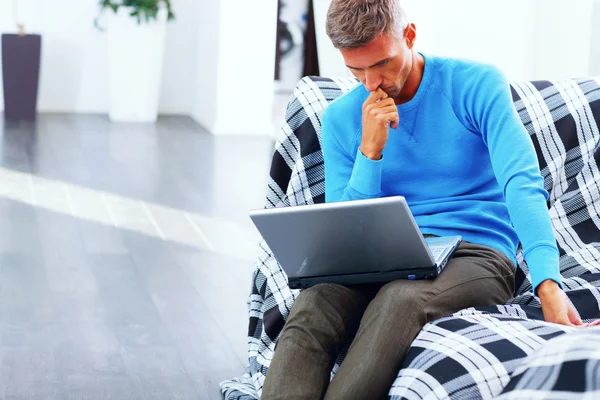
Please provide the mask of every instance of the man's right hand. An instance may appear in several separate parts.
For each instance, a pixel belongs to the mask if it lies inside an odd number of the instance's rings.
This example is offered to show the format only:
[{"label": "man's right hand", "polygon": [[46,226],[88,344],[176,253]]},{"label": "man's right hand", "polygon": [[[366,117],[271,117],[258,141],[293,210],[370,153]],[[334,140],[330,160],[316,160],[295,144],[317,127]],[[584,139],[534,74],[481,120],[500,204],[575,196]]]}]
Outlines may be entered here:
[{"label": "man's right hand", "polygon": [[380,87],[377,90],[371,93],[363,105],[362,112],[362,139],[360,149],[363,155],[368,158],[375,160],[381,159],[381,155],[388,139],[388,127],[396,129],[399,123],[399,115],[394,100],[387,95]]}]

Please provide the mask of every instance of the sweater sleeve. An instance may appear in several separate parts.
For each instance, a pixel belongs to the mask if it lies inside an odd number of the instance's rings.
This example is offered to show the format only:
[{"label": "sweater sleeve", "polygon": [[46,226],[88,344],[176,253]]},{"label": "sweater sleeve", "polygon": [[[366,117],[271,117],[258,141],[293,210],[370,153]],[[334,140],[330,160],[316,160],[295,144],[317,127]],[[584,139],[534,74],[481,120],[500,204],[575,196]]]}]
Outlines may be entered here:
[{"label": "sweater sleeve", "polygon": [[481,134],[490,154],[493,169],[498,182],[503,192],[511,220],[522,245],[524,258],[530,270],[534,295],[541,281],[551,279],[563,287],[559,266],[559,256],[553,229],[547,206],[548,193],[544,188],[537,157],[533,144],[514,107],[509,84],[503,74],[497,69],[491,66],[487,66],[474,73],[470,71],[469,83],[464,88],[456,105],[463,108],[462,112],[468,123]]},{"label": "sweater sleeve", "polygon": [[[355,138],[356,130],[350,123],[338,124],[336,120],[335,110],[328,107],[323,114],[322,121],[322,150],[324,162],[325,178],[325,202],[333,202],[376,198],[381,196],[381,186],[383,158],[376,161],[366,158],[358,148],[354,155],[346,149],[352,147],[346,143],[350,143]],[[341,142],[347,144],[344,147]]]}]

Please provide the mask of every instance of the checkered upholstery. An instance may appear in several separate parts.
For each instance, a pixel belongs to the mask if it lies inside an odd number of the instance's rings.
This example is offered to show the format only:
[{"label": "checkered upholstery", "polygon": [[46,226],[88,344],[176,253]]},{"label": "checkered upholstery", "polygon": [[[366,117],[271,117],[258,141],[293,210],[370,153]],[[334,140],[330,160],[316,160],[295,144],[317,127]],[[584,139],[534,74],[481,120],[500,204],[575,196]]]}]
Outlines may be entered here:
[{"label": "checkered upholstery", "polygon": [[[566,368],[564,351],[579,348],[571,328],[544,323],[538,300],[532,294],[527,265],[518,253],[517,287],[514,299],[502,306],[468,309],[427,324],[412,344],[390,393],[391,399],[490,399],[502,394],[506,399],[536,391],[562,390],[565,384],[558,377],[549,383],[530,378],[536,374],[525,365],[550,375]],[[600,172],[599,167],[600,77],[573,80],[522,82],[511,83],[514,103],[536,149],[546,188],[550,194],[548,204],[560,252],[560,266],[567,294],[585,321],[600,317]],[[337,79],[306,77],[299,82],[288,105],[285,122],[281,129],[273,156],[265,208],[320,203],[324,201],[324,172],[320,143],[322,111],[330,102],[356,85],[357,81],[350,78]],[[263,240],[260,244],[249,300],[249,367],[246,375],[220,384],[226,399],[254,399],[259,397],[277,339],[298,293],[288,287],[285,274]],[[590,377],[598,377],[598,352],[591,352],[589,361],[582,350],[577,353],[580,360],[578,368]],[[597,380],[574,389],[574,393],[597,390]],[[336,372],[345,354],[343,350],[332,372]],[[557,347],[557,343],[572,343],[562,349]],[[588,334],[599,338],[598,331]]]}]

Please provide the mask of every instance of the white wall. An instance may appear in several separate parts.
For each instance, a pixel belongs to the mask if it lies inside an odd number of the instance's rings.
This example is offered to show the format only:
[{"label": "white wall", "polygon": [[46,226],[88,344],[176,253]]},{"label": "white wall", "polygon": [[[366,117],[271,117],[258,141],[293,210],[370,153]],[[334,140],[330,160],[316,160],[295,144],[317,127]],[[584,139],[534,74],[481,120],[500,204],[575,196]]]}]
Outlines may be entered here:
[{"label": "white wall", "polygon": [[[217,39],[217,33],[219,28],[221,11],[220,6],[218,1],[208,1],[202,8],[202,12],[198,14],[198,29],[197,34],[198,38],[212,38],[212,40],[197,40],[194,52],[196,57],[197,73],[197,79],[194,87],[194,91],[197,95],[210,94],[214,97],[218,91],[217,79],[219,72],[219,66],[217,61],[219,54],[219,43]],[[217,103],[215,98],[214,101],[206,101],[193,104],[192,112],[196,120],[201,121],[204,126],[209,127],[216,125]]]},{"label": "white wall", "polygon": [[592,37],[593,39],[590,44],[590,74],[594,76],[600,76],[600,0],[595,0],[593,7],[592,16]]},{"label": "white wall", "polygon": [[[444,56],[470,58],[492,63],[500,67],[510,77],[523,77],[531,75],[534,59],[530,45],[535,32],[535,2],[528,0],[504,0],[500,1],[456,0],[451,1],[425,0],[405,1],[409,16],[417,26],[417,49],[429,53]],[[418,20],[424,16],[423,7],[430,16],[424,18],[422,25]],[[425,34],[425,40],[421,41],[420,34]]]},{"label": "white wall", "polygon": [[325,25],[327,9],[331,1],[329,0],[314,0],[313,7],[314,5],[315,31],[317,39],[317,52],[319,63],[319,72],[321,76],[336,77],[353,76],[345,66],[339,51],[334,48],[326,34],[326,29]]},{"label": "white wall", "polygon": [[[402,0],[418,28],[417,49],[434,54],[461,56],[497,63],[511,79],[550,79],[588,74],[600,76],[600,0]],[[253,113],[250,107],[242,106],[251,92],[254,105],[270,103],[271,87],[263,85],[273,68],[271,44],[275,24],[274,7],[276,0],[253,2],[238,0],[176,0],[174,4],[177,20],[169,24],[168,29],[160,109],[162,113],[191,114],[204,125],[234,132],[241,118],[254,118],[261,125],[271,105]],[[21,17],[29,31],[43,34],[42,69],[39,96],[39,111],[106,113],[108,108],[107,37],[92,26],[98,10],[97,0],[19,0]],[[349,75],[338,52],[332,48],[324,30],[325,12],[330,0],[314,0],[322,75],[331,76]],[[0,32],[15,32],[11,0],[0,0]],[[238,107],[234,117],[223,107],[217,107],[217,93],[220,102],[233,101]],[[219,12],[227,6],[227,14]],[[0,111],[4,108],[0,95]]]},{"label": "white wall", "polygon": [[[600,37],[598,33],[600,22],[600,12],[596,12],[594,23],[595,34],[592,33],[592,9],[594,1],[597,9],[600,0],[407,0],[401,0],[410,17],[417,27],[417,50],[432,54],[468,58],[493,63],[502,69],[510,80],[557,79],[591,74],[594,64],[600,66]],[[347,74],[341,58],[331,46],[324,30],[326,9],[331,0],[316,0],[317,25],[320,26],[319,50],[327,54],[318,54],[323,63],[322,74],[331,76]]]},{"label": "white wall", "polygon": [[[19,0],[19,11],[20,19],[25,21],[27,31],[31,33],[39,33],[43,34],[41,70],[38,107],[39,111],[62,112],[81,112],[106,113],[108,109],[108,83],[107,45],[106,34],[94,29],[93,22],[99,10],[96,0]],[[196,77],[196,63],[197,19],[199,14],[200,4],[198,0],[176,0],[174,4],[177,20],[168,25],[166,44],[166,51],[160,109],[161,113],[190,114],[194,101],[194,89]],[[0,33],[15,33],[16,29],[13,19],[12,1],[0,0]],[[0,110],[3,110],[3,99],[0,95]]]},{"label": "white wall", "polygon": [[177,19],[168,25],[165,49],[165,61],[163,75],[160,108],[160,113],[173,114],[188,114],[192,112],[195,99],[195,93],[194,88],[198,73],[197,57],[195,51],[199,39],[198,32],[200,18],[211,1],[189,0],[176,0],[172,2]]},{"label": "white wall", "polygon": [[244,0],[205,0],[206,6],[202,8],[202,25],[198,33],[197,51],[198,77],[194,109],[192,115],[194,119],[215,134],[271,134],[274,130],[272,124],[275,52],[277,5],[277,0],[266,0],[255,2]]},{"label": "white wall", "polygon": [[592,25],[600,23],[600,20],[592,21],[592,12],[595,0],[537,0],[536,24],[537,28],[534,43],[535,64],[534,77],[547,78],[577,77],[590,75],[591,46],[595,43],[596,47],[600,46],[600,37],[592,37]]}]

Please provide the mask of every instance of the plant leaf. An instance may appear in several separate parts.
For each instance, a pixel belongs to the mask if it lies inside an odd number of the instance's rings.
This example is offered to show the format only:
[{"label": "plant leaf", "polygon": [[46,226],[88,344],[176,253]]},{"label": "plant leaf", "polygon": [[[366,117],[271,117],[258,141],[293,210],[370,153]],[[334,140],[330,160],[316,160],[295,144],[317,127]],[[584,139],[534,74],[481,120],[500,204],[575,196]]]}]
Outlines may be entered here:
[{"label": "plant leaf", "polygon": [[[130,16],[137,19],[138,24],[141,24],[143,19],[147,24],[152,20],[156,20],[159,12],[161,8],[165,7],[168,13],[167,20],[171,20],[175,19],[175,15],[172,10],[171,0],[123,0],[116,2],[113,2],[117,0],[98,0],[102,8],[107,8],[112,9],[114,13],[118,13],[119,6],[130,7],[131,9]],[[94,25],[98,27],[97,21]]]}]

